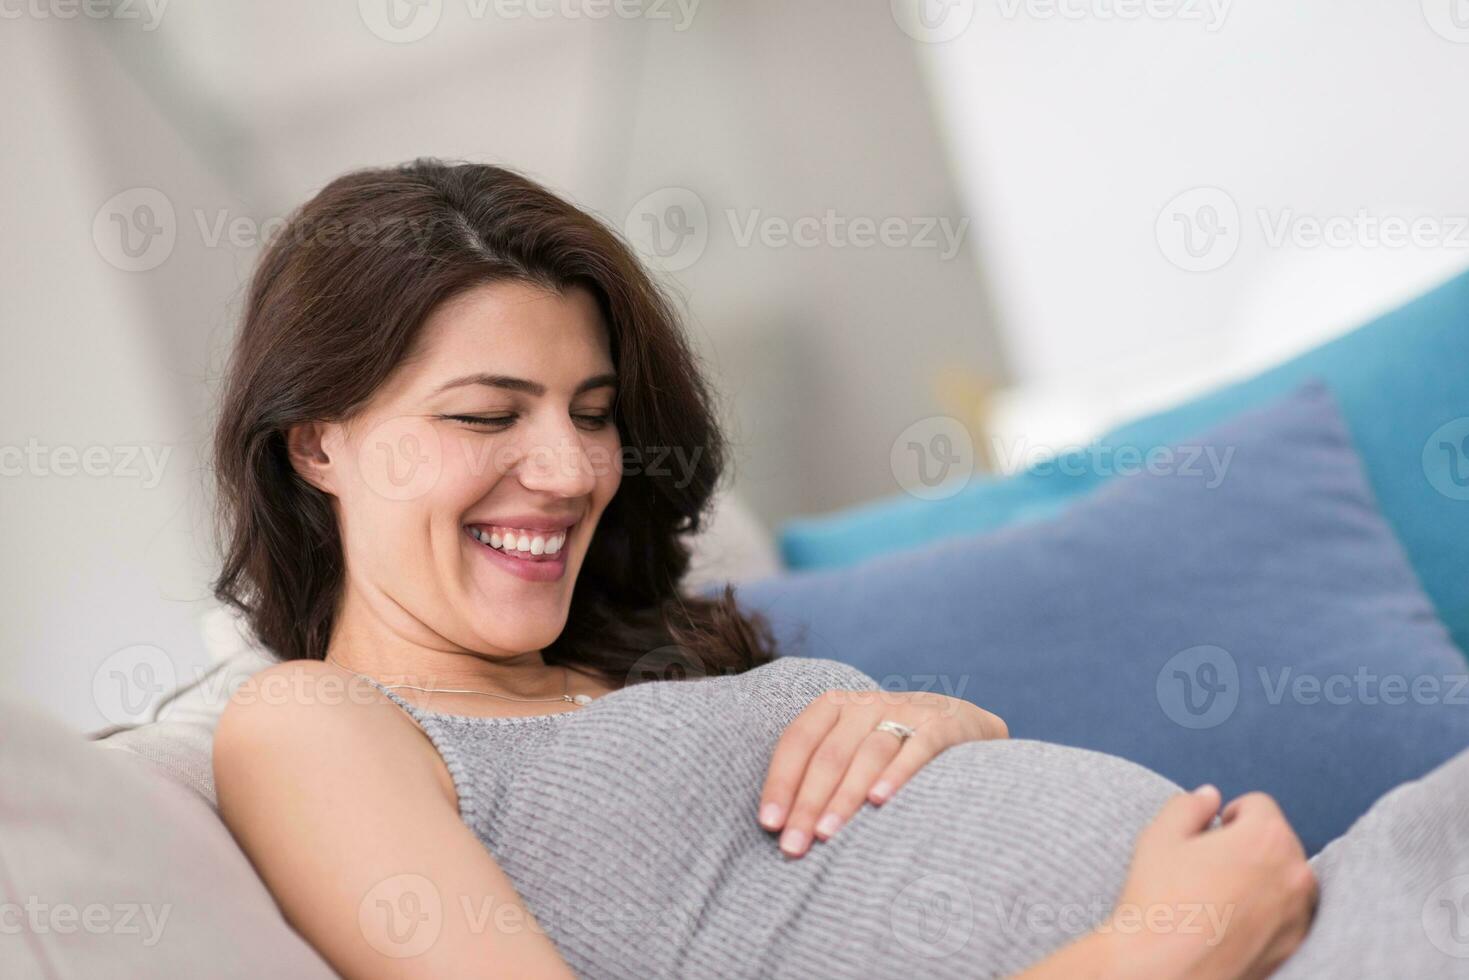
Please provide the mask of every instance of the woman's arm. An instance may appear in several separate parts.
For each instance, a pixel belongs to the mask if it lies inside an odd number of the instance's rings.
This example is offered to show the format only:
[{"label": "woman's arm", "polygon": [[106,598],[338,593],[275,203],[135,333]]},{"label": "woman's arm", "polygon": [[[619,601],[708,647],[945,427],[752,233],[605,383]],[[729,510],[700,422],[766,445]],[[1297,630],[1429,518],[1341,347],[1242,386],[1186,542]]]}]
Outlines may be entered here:
[{"label": "woman's arm", "polygon": [[1106,924],[1021,974],[1016,980],[1101,979],[1142,976],[1164,979],[1235,980],[1267,977],[1297,949],[1308,931],[1317,899],[1316,882],[1299,840],[1272,798],[1258,792],[1235,799],[1223,812],[1223,827],[1209,827],[1221,801],[1217,789],[1209,785],[1171,799],[1138,838],[1129,876]]},{"label": "woman's arm", "polygon": [[294,927],[344,977],[573,977],[572,972],[516,893],[511,881],[458,815],[456,798],[430,741],[406,713],[361,678],[347,678],[318,662],[295,661],[275,665],[253,677],[235,693],[220,720],[214,742],[214,771],[220,813]]}]

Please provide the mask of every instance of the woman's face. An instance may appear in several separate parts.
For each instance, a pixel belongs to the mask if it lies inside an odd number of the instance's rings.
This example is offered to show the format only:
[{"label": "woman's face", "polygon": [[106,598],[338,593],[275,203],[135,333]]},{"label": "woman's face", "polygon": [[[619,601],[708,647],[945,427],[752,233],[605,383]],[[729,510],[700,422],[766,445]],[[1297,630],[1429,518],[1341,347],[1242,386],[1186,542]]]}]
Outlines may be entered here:
[{"label": "woman's face", "polygon": [[442,650],[446,645],[489,654],[520,654],[545,648],[564,628],[575,583],[600,518],[621,483],[620,436],[612,417],[616,386],[607,332],[592,294],[580,286],[559,294],[522,283],[502,282],[473,288],[442,305],[425,322],[417,347],[358,417],[323,432],[322,452],[341,473],[331,480],[346,559],[349,602],[364,603],[403,638]]}]

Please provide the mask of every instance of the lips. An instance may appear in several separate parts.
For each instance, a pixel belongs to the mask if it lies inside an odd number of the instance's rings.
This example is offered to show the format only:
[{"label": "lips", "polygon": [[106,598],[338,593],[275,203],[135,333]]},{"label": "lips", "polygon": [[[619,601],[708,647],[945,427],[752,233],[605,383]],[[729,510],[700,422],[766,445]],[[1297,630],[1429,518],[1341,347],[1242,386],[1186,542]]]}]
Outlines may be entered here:
[{"label": "lips", "polygon": [[553,582],[562,578],[566,571],[568,550],[563,542],[554,553],[531,554],[528,549],[523,553],[517,546],[513,552],[507,553],[504,547],[504,536],[500,548],[492,546],[486,539],[481,526],[472,525],[465,528],[466,538],[473,549],[494,567],[527,581],[536,582]]}]

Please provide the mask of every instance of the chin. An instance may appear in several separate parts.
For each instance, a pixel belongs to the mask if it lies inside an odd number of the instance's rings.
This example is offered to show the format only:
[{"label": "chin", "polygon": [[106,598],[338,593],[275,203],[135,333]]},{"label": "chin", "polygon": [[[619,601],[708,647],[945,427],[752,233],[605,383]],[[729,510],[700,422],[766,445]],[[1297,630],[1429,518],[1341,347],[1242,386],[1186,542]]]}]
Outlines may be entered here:
[{"label": "chin", "polygon": [[508,628],[503,621],[492,624],[476,624],[474,634],[489,648],[515,655],[541,650],[553,643],[561,634],[565,625],[565,616],[560,616],[553,622],[525,623],[521,628]]}]

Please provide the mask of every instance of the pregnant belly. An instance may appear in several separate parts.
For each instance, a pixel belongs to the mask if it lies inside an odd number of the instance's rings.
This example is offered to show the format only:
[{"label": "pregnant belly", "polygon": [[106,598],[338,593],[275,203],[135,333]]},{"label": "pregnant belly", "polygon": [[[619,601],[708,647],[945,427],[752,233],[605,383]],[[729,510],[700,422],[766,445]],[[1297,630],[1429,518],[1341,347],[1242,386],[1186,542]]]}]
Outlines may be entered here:
[{"label": "pregnant belly", "polygon": [[[1004,976],[1017,972],[1099,924],[1109,911],[1124,880],[1136,836],[1179,787],[1155,773],[1117,757],[1029,740],[966,743],[947,750],[924,768],[883,807],[866,807],[830,841],[813,848],[813,856],[826,849],[826,866],[806,898],[809,923],[798,938],[810,956],[850,969],[851,975]],[[797,975],[775,965],[773,975]]]}]

